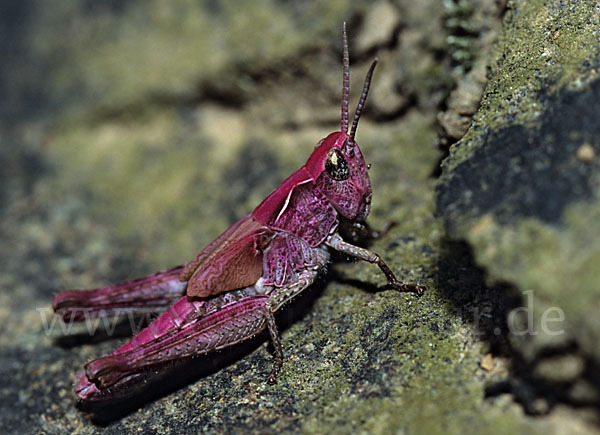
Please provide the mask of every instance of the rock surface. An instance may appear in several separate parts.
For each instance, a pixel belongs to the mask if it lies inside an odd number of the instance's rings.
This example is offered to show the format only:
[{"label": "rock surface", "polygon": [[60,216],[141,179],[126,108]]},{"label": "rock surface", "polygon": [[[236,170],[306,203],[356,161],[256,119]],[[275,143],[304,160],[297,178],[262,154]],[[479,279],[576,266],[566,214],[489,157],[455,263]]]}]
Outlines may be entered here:
[{"label": "rock surface", "polygon": [[600,292],[598,269],[600,265],[599,199],[600,187],[600,124],[598,114],[600,107],[600,7],[594,2],[532,2],[514,2],[505,17],[504,33],[497,44],[495,58],[491,64],[491,77],[470,130],[450,151],[437,187],[437,206],[451,237],[468,241],[478,264],[486,267],[489,282],[509,282],[522,297],[523,309],[508,317],[510,333],[507,337],[515,371],[529,390],[527,401],[541,401],[551,405],[565,403],[597,408],[600,403],[599,386]]},{"label": "rock surface", "polygon": [[[9,432],[271,432],[482,433],[594,431],[593,341],[597,330],[592,317],[572,322],[569,316],[581,309],[594,310],[593,293],[580,289],[582,301],[559,289],[568,282],[552,278],[544,288],[547,306],[561,304],[574,331],[586,331],[575,347],[586,351],[583,359],[566,343],[561,353],[534,366],[526,358],[530,343],[514,342],[505,322],[507,313],[525,301],[518,289],[535,288],[536,308],[543,292],[532,284],[567,266],[580,288],[593,288],[594,230],[593,208],[597,146],[589,118],[577,116],[562,129],[552,126],[560,108],[593,110],[595,52],[598,11],[581,8],[572,20],[549,4],[540,17],[532,13],[538,2],[512,4],[491,64],[493,77],[467,136],[453,148],[437,188],[437,206],[444,220],[437,219],[434,172],[439,159],[437,117],[456,81],[490,53],[488,43],[473,51],[469,45],[501,15],[495,0],[350,2],[196,2],[91,2],[71,0],[60,2],[28,1],[1,5],[1,42],[6,61],[1,75],[0,216],[0,427]],[[129,405],[118,417],[98,419],[75,408],[72,377],[88,361],[107,353],[126,340],[120,330],[88,336],[86,324],[70,327],[53,319],[50,307],[52,293],[66,288],[87,288],[132,278],[187,261],[230,224],[248,212],[305,160],[318,140],[338,128],[341,69],[339,36],[342,20],[349,21],[353,106],[356,102],[367,66],[375,55],[381,59],[357,137],[368,163],[375,191],[370,223],[379,228],[392,219],[400,224],[373,245],[403,280],[427,285],[427,294],[420,299],[386,290],[381,274],[373,265],[340,261],[331,266],[328,275],[278,316],[286,358],[277,386],[265,384],[273,356],[264,338],[212,358],[191,360],[187,379],[167,378],[163,390]],[[538,150],[524,138],[534,138],[548,125],[558,154],[548,154],[545,162],[567,178],[569,199],[550,201],[547,221],[536,214],[503,213],[530,201],[527,191],[503,201],[502,195],[480,215],[461,195],[460,185],[488,181],[500,153],[481,151],[521,130],[524,150]],[[566,400],[551,402],[523,378],[547,379],[558,372],[585,401],[581,408]],[[549,54],[542,61],[511,39],[520,28],[534,33],[543,28]],[[534,245],[521,235],[525,232],[540,242],[536,276],[515,255]],[[564,73],[541,81],[534,94],[529,76],[565,64]],[[460,172],[472,159],[469,150],[480,159],[471,178]],[[522,116],[536,94],[547,106]],[[472,247],[447,240],[445,223],[452,237],[468,240]],[[559,152],[557,145],[569,140],[579,145]],[[508,180],[523,181],[505,165]],[[548,414],[537,418],[529,415],[547,407]],[[546,174],[535,165],[522,168]],[[507,250],[520,239],[519,251]],[[556,252],[567,260],[552,262]]]}]

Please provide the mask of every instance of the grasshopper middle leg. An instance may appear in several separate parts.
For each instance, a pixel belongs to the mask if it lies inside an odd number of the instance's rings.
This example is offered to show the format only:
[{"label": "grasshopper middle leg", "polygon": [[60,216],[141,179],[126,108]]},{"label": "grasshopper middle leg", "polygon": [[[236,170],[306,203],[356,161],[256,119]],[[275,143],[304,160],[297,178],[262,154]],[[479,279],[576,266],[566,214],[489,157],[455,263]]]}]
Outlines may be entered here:
[{"label": "grasshopper middle leg", "polygon": [[318,272],[307,272],[301,274],[298,280],[284,287],[279,288],[272,292],[265,304],[265,315],[269,332],[275,351],[275,359],[273,367],[267,379],[267,383],[271,385],[276,384],[276,379],[279,373],[283,363],[284,355],[279,333],[276,324],[274,315],[284,304],[288,302],[312,284]]}]

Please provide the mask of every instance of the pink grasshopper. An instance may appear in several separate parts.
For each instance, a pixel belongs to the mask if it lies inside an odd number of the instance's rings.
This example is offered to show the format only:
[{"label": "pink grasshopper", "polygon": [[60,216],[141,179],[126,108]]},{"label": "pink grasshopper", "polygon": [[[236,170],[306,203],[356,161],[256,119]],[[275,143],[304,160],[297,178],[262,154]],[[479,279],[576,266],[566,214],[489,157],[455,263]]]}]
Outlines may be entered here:
[{"label": "pink grasshopper", "polygon": [[86,316],[111,315],[128,310],[133,312],[166,311],[127,343],[108,355],[89,362],[75,387],[76,396],[85,404],[109,401],[128,394],[152,377],[152,371],[173,362],[224,349],[251,338],[268,328],[275,352],[274,365],[267,379],[268,384],[274,384],[283,362],[283,351],[274,315],[283,306],[311,285],[330,258],[331,249],[378,265],[394,290],[423,294],[422,286],[401,283],[378,254],[344,241],[339,233],[341,225],[365,229],[365,220],[369,212],[372,192],[366,164],[354,136],[366,100],[376,60],[370,65],[351,127],[348,134],[349,60],[345,22],[343,29],[343,78],[341,112],[341,131],[332,133],[318,143],[305,165],[291,175],[250,214],[242,218],[219,236],[187,264],[127,283],[86,291],[67,291],[56,294],[53,301],[53,309],[67,320],[81,320]]}]

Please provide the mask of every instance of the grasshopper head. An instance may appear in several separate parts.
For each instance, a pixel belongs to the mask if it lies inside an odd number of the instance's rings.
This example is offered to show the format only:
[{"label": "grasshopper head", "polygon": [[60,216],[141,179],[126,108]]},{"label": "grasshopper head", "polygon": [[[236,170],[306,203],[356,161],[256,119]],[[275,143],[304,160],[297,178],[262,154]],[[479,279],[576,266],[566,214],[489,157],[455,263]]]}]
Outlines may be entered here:
[{"label": "grasshopper head", "polygon": [[[350,220],[364,221],[369,212],[372,193],[370,179],[368,175],[366,163],[358,146],[347,133],[337,132],[331,134],[320,143],[306,165],[309,170],[316,166],[320,169],[318,176],[315,172],[315,186],[329,201],[342,216]],[[315,166],[310,164],[314,162]]]},{"label": "grasshopper head", "polygon": [[366,164],[355,138],[358,122],[368,94],[370,83],[377,59],[373,61],[367,74],[360,99],[356,110],[350,131],[348,134],[349,62],[348,46],[346,32],[346,26],[344,22],[342,35],[343,45],[343,73],[341,131],[333,133],[319,143],[307,162],[306,166],[315,180],[316,186],[342,216],[350,220],[364,221],[369,212],[372,192]]}]

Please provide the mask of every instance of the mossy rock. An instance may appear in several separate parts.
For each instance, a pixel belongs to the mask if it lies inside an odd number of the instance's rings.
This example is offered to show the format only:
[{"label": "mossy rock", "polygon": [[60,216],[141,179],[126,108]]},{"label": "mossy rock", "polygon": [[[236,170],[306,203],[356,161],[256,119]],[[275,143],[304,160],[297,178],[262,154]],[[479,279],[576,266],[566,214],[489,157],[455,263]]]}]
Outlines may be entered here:
[{"label": "mossy rock", "polygon": [[595,393],[579,397],[575,387],[581,383],[597,385],[598,375],[592,371],[573,371],[567,382],[561,370],[538,370],[556,355],[559,361],[565,354],[574,356],[585,366],[596,366],[599,360],[600,324],[598,313],[599,288],[597,268],[600,263],[599,201],[600,185],[600,124],[597,119],[600,108],[600,15],[594,2],[510,2],[504,25],[504,32],[497,44],[488,82],[480,107],[467,134],[451,148],[436,189],[437,207],[451,238],[468,241],[477,263],[486,269],[489,283],[510,283],[521,296],[521,308],[508,315],[508,338],[515,356],[515,370],[531,381],[534,396],[538,394],[551,403],[581,401],[593,406]]}]

